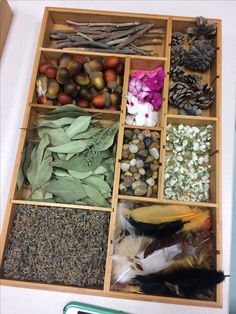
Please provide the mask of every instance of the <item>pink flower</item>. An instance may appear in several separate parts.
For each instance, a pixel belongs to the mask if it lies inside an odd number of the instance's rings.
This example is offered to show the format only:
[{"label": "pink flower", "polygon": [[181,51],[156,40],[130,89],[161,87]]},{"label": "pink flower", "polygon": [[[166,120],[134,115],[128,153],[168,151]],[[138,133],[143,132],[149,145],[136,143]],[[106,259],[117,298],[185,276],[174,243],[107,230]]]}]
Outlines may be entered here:
[{"label": "pink flower", "polygon": [[164,82],[165,73],[161,67],[158,68],[150,72],[147,75],[148,78],[145,81],[146,86],[147,86],[152,90],[160,91],[163,86]]},{"label": "pink flower", "polygon": [[162,105],[162,98],[161,94],[155,91],[153,91],[149,94],[148,99],[148,101],[152,104],[153,108],[155,111],[159,109]]},{"label": "pink flower", "polygon": [[133,96],[137,97],[137,96],[140,92],[144,84],[140,79],[133,77],[135,78],[132,78],[129,82],[129,92],[132,93]]}]

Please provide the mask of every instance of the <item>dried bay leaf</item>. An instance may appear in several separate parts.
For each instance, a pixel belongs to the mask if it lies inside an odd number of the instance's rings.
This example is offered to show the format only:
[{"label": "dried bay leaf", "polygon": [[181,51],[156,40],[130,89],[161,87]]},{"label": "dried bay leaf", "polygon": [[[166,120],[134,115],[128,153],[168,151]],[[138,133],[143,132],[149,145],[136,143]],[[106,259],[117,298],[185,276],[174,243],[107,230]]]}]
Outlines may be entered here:
[{"label": "dried bay leaf", "polygon": [[54,195],[62,200],[67,203],[73,203],[78,200],[82,198],[86,197],[87,194],[82,184],[79,182],[75,180],[69,180],[66,178],[62,178],[59,180],[52,180],[44,187],[45,191],[52,193]]},{"label": "dried bay leaf", "polygon": [[107,168],[102,165],[99,165],[93,172],[93,174],[98,175],[106,173],[108,171]]},{"label": "dried bay leaf", "polygon": [[100,178],[96,176],[92,175],[83,180],[84,183],[88,185],[92,186],[99,190],[102,194],[111,192],[111,189],[107,182],[106,182]]},{"label": "dried bay leaf", "polygon": [[35,144],[31,142],[28,142],[27,144],[26,153],[25,160],[23,165],[23,169],[25,177],[27,177],[27,171],[31,162],[31,158],[32,152],[35,146]]},{"label": "dried bay leaf", "polygon": [[56,168],[53,169],[53,174],[58,177],[71,177],[71,176],[67,171]]},{"label": "dried bay leaf", "polygon": [[92,171],[84,172],[80,172],[73,170],[68,170],[68,173],[73,177],[76,179],[81,180],[88,177],[92,175],[93,172]]},{"label": "dried bay leaf", "polygon": [[65,160],[69,160],[76,154],[74,153],[69,153],[68,155],[67,153]]},{"label": "dried bay leaf", "polygon": [[24,176],[23,166],[25,161],[27,148],[26,145],[23,149],[22,153],[21,154],[21,159],[18,173],[17,180],[17,187],[19,191],[22,186],[25,180],[25,174]]},{"label": "dried bay leaf", "polygon": [[48,135],[50,140],[50,144],[53,146],[56,146],[68,143],[71,141],[70,138],[66,132],[61,128],[54,129],[44,127],[46,128],[39,128],[38,130],[38,134],[41,139],[46,133]]},{"label": "dried bay leaf", "polygon": [[81,140],[76,140],[78,141],[72,141],[68,143],[61,145],[47,148],[52,152],[54,152],[66,154],[73,154],[83,152],[87,147],[87,143]]},{"label": "dried bay leaf", "polygon": [[87,194],[87,196],[95,202],[99,204],[100,206],[105,207],[109,207],[111,206],[106,200],[100,192],[99,190],[92,186],[91,186],[84,184],[83,185],[84,189]]},{"label": "dried bay leaf", "polygon": [[80,133],[73,137],[73,141],[75,139],[89,139],[98,134],[101,130],[101,128],[98,128],[92,127],[90,128],[85,132]]},{"label": "dried bay leaf", "polygon": [[66,131],[66,132],[70,138],[72,138],[79,133],[83,132],[87,130],[91,121],[92,116],[81,116],[74,120],[74,121],[68,128]]},{"label": "dried bay leaf", "polygon": [[102,140],[99,144],[98,147],[98,151],[104,151],[108,149],[110,147],[111,147],[114,141],[115,136],[118,130],[118,123],[116,123],[112,128],[109,133],[108,131],[107,134],[105,134]]},{"label": "dried bay leaf", "polygon": [[76,118],[67,117],[63,117],[52,121],[48,121],[44,120],[36,126],[39,128],[42,127],[56,128],[61,127],[66,125],[70,125],[75,119]]},{"label": "dried bay leaf", "polygon": [[102,160],[103,156],[102,153],[100,153],[98,152],[92,163],[93,164],[89,164],[88,165],[86,156],[83,155],[77,156],[72,157],[71,159],[67,161],[57,160],[51,163],[52,166],[69,170],[74,170],[80,172],[86,172],[95,170],[100,164]]},{"label": "dried bay leaf", "polygon": [[69,105],[62,106],[53,110],[48,113],[48,116],[52,116],[59,113],[65,113],[63,114],[70,112],[76,112],[81,114],[82,115],[88,115],[90,114],[83,109],[77,106],[72,104],[67,104]]},{"label": "dried bay leaf", "polygon": [[45,134],[42,138],[40,142],[33,150],[31,156],[31,163],[27,171],[27,177],[30,184],[33,192],[38,188],[44,185],[50,179],[53,170],[51,165],[50,164],[52,160],[52,155],[50,151],[46,150],[47,147],[49,143],[49,137]]}]

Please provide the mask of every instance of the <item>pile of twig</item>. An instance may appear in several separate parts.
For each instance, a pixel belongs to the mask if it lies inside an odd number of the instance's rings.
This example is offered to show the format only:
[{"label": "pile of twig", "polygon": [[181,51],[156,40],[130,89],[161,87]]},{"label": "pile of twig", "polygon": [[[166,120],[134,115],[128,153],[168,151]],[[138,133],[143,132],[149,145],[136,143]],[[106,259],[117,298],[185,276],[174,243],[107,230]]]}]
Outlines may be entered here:
[{"label": "pile of twig", "polygon": [[57,40],[56,44],[56,48],[60,48],[95,51],[125,54],[139,54],[148,56],[156,54],[153,49],[149,50],[143,49],[140,47],[145,46],[161,45],[166,31],[162,28],[153,28],[154,24],[142,24],[138,22],[119,23],[79,23],[67,20],[66,23],[75,27],[73,29],[53,31],[50,35],[50,40]]}]

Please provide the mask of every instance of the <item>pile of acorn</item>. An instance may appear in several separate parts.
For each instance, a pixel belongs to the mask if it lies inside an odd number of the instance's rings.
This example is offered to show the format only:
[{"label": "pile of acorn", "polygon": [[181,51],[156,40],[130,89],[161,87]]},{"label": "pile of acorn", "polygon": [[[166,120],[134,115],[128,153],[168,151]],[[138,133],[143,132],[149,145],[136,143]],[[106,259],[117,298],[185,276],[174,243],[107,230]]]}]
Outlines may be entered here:
[{"label": "pile of acorn", "polygon": [[82,108],[101,108],[113,110],[120,110],[124,68],[124,64],[119,57],[113,56],[106,57],[102,59],[92,59],[87,56],[81,55],[71,55],[64,52],[59,59],[54,58],[39,65],[39,71],[36,84],[37,88],[38,104],[45,104],[58,105],[75,104]]}]

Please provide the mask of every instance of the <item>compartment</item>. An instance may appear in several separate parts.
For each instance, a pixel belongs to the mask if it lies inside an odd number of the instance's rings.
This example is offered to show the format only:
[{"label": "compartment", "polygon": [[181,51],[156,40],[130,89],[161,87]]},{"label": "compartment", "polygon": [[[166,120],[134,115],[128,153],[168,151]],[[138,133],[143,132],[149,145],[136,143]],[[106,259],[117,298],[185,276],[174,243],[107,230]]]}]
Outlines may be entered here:
[{"label": "compartment", "polygon": [[127,127],[133,126],[137,127],[141,126],[149,128],[150,127],[157,127],[162,126],[165,109],[164,91],[166,87],[166,82],[169,77],[165,75],[166,65],[165,61],[161,60],[145,60],[137,58],[131,58],[130,63],[130,68],[128,86],[128,94],[125,113],[126,115],[126,120]]},{"label": "compartment", "polygon": [[[172,274],[184,269],[192,270],[194,268],[217,269],[217,261],[216,254],[215,212],[216,208],[198,207],[178,205],[168,205],[163,203],[155,202],[151,203],[125,199],[119,201],[117,209],[117,215],[113,241],[114,245],[112,260],[111,290],[120,293],[138,293],[150,295],[155,299],[156,296],[175,297],[179,298],[188,296],[191,299],[200,299],[206,301],[214,301],[218,298],[215,286],[208,295],[204,289],[194,294],[194,282],[192,282],[191,291],[185,291],[185,295],[176,295],[174,290],[170,291],[163,286],[154,280],[152,286],[151,281],[146,281],[146,292],[144,283],[142,287],[140,278],[149,274],[157,273],[161,276],[163,274]],[[175,223],[176,219],[180,219],[185,225],[179,225],[179,230],[170,228],[171,224]],[[163,223],[167,224],[163,229]]]},{"label": "compartment", "polygon": [[[210,120],[192,119],[187,117],[183,118],[176,116],[176,118],[171,118],[167,117],[167,131],[166,135],[170,137],[169,144],[167,138],[165,144],[165,151],[164,164],[162,176],[164,183],[163,198],[172,200],[189,202],[203,202],[216,203],[218,192],[216,183],[218,176],[218,144],[216,136],[217,128],[217,122]],[[168,125],[172,125],[174,127],[185,126],[196,127],[199,129],[195,132],[192,128],[191,131],[185,129],[176,131],[170,130],[169,135],[168,134]],[[174,146],[175,153],[171,154],[171,149],[170,145]],[[206,139],[210,132],[211,140]],[[210,141],[210,150],[206,149]],[[168,188],[169,193],[164,192]],[[208,132],[204,136],[203,132]],[[204,138],[204,142],[202,142],[201,138]],[[210,129],[206,128],[210,125]],[[201,134],[201,136],[195,135],[197,134]],[[177,147],[179,142],[179,148]],[[196,192],[194,189],[196,186]],[[177,154],[177,149],[179,150]],[[208,167],[210,167],[208,172]],[[181,184],[183,185],[181,189]]]},{"label": "compartment", "polygon": [[103,289],[108,238],[110,213],[103,211],[92,211],[70,208],[53,207],[26,205],[13,205],[11,211],[12,221],[6,243],[1,270],[2,278],[17,281],[74,286],[83,288],[96,289]]},{"label": "compartment", "polygon": [[[41,106],[47,105],[64,105],[69,103],[73,103],[87,110],[108,110],[120,112],[121,100],[122,102],[123,79],[125,64],[125,58],[118,56],[115,60],[118,66],[123,65],[118,71],[110,68],[105,68],[103,61],[107,58],[112,58],[108,56],[79,54],[75,53],[65,54],[58,52],[54,52],[42,51],[39,62],[38,70],[43,73],[38,73],[38,79],[36,80],[35,89],[32,102],[41,104]],[[53,66],[48,73],[47,64],[52,62]],[[86,67],[87,71],[85,72],[84,63],[88,63],[92,61],[91,65]],[[46,78],[44,73],[46,67]],[[42,97],[39,97],[39,90]],[[115,83],[112,82],[114,78]],[[114,65],[114,59],[112,60]],[[95,101],[95,96],[97,96]]]},{"label": "compartment", "polygon": [[124,139],[122,149],[122,155],[120,163],[120,175],[119,194],[139,197],[157,198],[160,175],[159,177],[160,169],[160,154],[161,132],[147,129],[146,130],[135,128],[125,128],[124,133]]},{"label": "compartment", "polygon": [[[116,147],[116,132],[118,131],[119,115],[105,114],[86,116],[87,119],[92,116],[91,123],[76,120],[78,116],[77,107],[71,107],[76,111],[68,111],[68,105],[57,109],[57,115],[56,120],[44,120],[45,117],[52,118],[52,109],[46,108],[31,108],[29,121],[24,142],[20,155],[25,157],[19,168],[17,173],[20,184],[16,188],[14,199],[19,200],[25,200],[37,202],[58,203],[75,204],[85,206],[93,206],[110,208],[112,199],[112,190],[114,178]],[[42,160],[36,164],[33,159],[39,160],[39,147],[37,146],[36,157],[30,157],[34,152],[35,145],[43,144],[41,139],[45,133],[49,136],[49,143],[43,150]],[[71,132],[67,133],[68,129],[76,119],[72,132],[75,127],[83,128],[75,137],[80,137],[77,139],[73,138]],[[79,196],[78,201],[72,201],[74,198],[73,193],[82,193],[83,189],[89,189],[86,193],[89,198],[87,201]],[[78,185],[67,190],[68,180]],[[60,127],[53,125],[53,121],[66,122]],[[85,161],[90,161],[86,164],[76,159],[86,155]],[[46,126],[39,129],[35,127],[41,123],[46,123]],[[51,153],[48,160],[45,155],[49,148]],[[48,195],[48,183],[50,187],[53,198]],[[68,149],[78,149],[78,153],[69,152]],[[65,147],[65,152],[59,151],[56,149]],[[73,167],[67,167],[67,163],[73,163]],[[64,138],[68,138],[65,144],[61,143]],[[73,144],[71,148],[62,145]],[[45,166],[39,171],[40,168],[45,161]],[[64,117],[69,117],[69,121],[65,121]],[[63,163],[59,165],[54,165],[55,162]],[[58,195],[63,191],[63,198]],[[86,144],[85,147],[80,148],[81,144]],[[49,176],[47,182],[43,178]],[[31,196],[31,190],[32,186],[34,192]],[[50,166],[46,172],[44,168]],[[76,167],[80,167],[80,170],[75,170]],[[57,184],[63,184],[60,188]],[[95,134],[86,133],[91,131]],[[42,179],[41,172],[44,174]],[[50,185],[53,181],[53,187]],[[102,200],[106,199],[103,204]]]},{"label": "compartment", "polygon": [[[49,9],[46,25],[46,30],[43,41],[43,47],[50,48],[57,48],[55,41],[51,41],[49,37],[50,33],[60,30],[64,31],[73,31],[74,27],[66,23],[67,20],[79,23],[112,23],[111,27],[105,38],[109,37],[111,30],[114,34],[114,24],[125,23],[132,23],[134,22],[142,24],[154,24],[150,32],[153,32],[153,29],[157,29],[156,33],[145,34],[137,39],[146,40],[154,39],[154,44],[153,42],[146,44],[144,41],[144,45],[137,47],[149,51],[153,51],[153,55],[161,57],[165,56],[166,35],[167,27],[167,18],[159,16],[139,14],[135,14],[108,12],[100,12],[81,10],[68,10],[64,12],[59,9]],[[92,51],[109,52],[114,54],[118,54],[119,50],[115,48],[111,50],[115,45],[100,48],[92,47],[82,48],[82,51]],[[138,55],[146,53],[140,53],[133,45],[134,53]],[[91,36],[89,30],[83,35]],[[83,34],[83,28],[76,28]],[[122,53],[128,54],[130,53],[122,49]],[[76,50],[81,48],[76,47],[68,49]],[[100,32],[101,28],[100,26],[98,35],[105,32]],[[113,36],[110,41],[117,38]],[[139,40],[138,45],[142,44]],[[99,41],[103,42],[103,38]],[[86,40],[83,36],[83,41]],[[132,42],[137,44],[137,41]],[[118,28],[119,32],[120,28]]]},{"label": "compartment", "polygon": [[[212,45],[215,49],[215,56],[211,64],[210,68],[206,71],[200,72],[202,71],[191,70],[183,66],[185,76],[186,75],[191,74],[191,75],[195,74],[201,77],[201,85],[206,84],[211,87],[213,91],[215,96],[212,105],[206,109],[202,109],[202,114],[198,116],[209,117],[218,117],[218,102],[217,98],[219,95],[217,92],[216,83],[219,78],[219,68],[220,66],[218,61],[219,55],[216,53],[219,48],[219,44],[217,41],[217,33],[213,39],[213,45]],[[175,17],[172,21],[172,34],[175,32],[181,32],[184,36],[184,42],[181,46],[188,51],[190,46],[188,40],[188,36],[187,31],[188,27],[196,27],[195,19],[175,19]],[[169,114],[179,114],[179,108],[175,108],[171,105],[169,100],[168,111]],[[219,20],[208,19],[209,22],[216,23],[217,31],[220,31],[218,26]],[[169,88],[175,83],[169,75]],[[207,99],[210,94],[209,92],[206,92],[204,97]],[[188,85],[190,89],[192,89],[190,81],[188,81]],[[194,96],[196,95],[197,89],[193,89]],[[170,66],[170,75],[171,71],[172,66]],[[186,99],[188,96],[186,93]],[[211,96],[208,98],[211,99]]]}]

